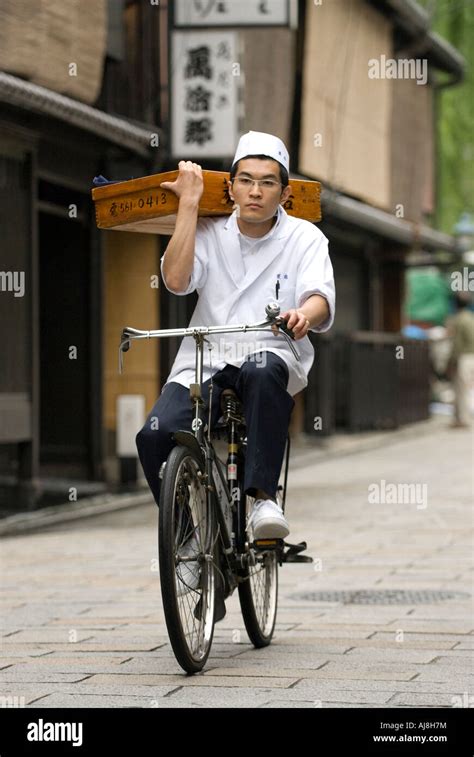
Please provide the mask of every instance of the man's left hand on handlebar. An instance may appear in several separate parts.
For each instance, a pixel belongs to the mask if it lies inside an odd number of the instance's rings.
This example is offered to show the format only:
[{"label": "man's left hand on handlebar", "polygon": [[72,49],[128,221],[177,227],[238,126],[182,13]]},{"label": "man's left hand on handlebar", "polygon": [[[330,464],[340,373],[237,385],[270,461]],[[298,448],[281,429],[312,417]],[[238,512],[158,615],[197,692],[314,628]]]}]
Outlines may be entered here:
[{"label": "man's left hand on handlebar", "polygon": [[[293,331],[295,340],[301,339],[307,334],[310,327],[310,322],[304,312],[299,309],[291,309],[280,314],[280,318],[285,319],[287,328]],[[272,326],[272,330],[275,336],[278,334],[279,330],[278,325]]]}]

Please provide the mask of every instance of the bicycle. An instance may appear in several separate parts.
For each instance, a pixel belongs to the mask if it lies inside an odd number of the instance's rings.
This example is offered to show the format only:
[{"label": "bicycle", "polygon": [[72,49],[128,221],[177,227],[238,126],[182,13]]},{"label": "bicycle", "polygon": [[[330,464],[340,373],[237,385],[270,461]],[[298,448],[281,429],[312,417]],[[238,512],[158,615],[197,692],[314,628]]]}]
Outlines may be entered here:
[{"label": "bicycle", "polygon": [[[281,317],[279,304],[270,303],[265,307],[266,321],[251,325],[197,327],[144,331],[127,327],[123,329],[119,350],[119,371],[123,372],[123,354],[130,348],[132,340],[178,336],[193,336],[196,343],[196,360],[195,381],[189,388],[193,411],[191,429],[183,429],[172,434],[176,443],[159,472],[161,480],[158,545],[161,593],[168,634],[177,661],[188,674],[202,671],[210,652],[218,608],[216,604],[217,588],[222,601],[237,589],[245,627],[251,642],[258,648],[271,644],[276,621],[278,598],[278,567],[288,562],[313,562],[312,557],[299,554],[307,548],[306,541],[293,546],[282,539],[252,539],[246,524],[254,498],[243,493],[246,446],[246,427],[241,400],[232,389],[223,389],[221,396],[222,423],[214,431],[227,430],[227,462],[223,462],[217,455],[211,438],[212,378],[210,384],[207,424],[202,396],[203,353],[207,335],[239,332],[271,330],[275,325],[279,327],[298,361],[300,356],[292,343],[292,334]],[[290,438],[288,433],[285,454],[284,484],[278,486],[277,499],[284,512],[285,507],[290,449]]]}]

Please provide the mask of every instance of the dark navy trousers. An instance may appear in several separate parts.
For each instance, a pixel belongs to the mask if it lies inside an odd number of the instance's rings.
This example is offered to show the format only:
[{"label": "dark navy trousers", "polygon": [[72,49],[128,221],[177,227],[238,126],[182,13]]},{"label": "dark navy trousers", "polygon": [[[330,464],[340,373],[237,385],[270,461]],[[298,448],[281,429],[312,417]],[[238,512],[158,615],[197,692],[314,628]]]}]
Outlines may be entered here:
[{"label": "dark navy trousers", "polygon": [[[295,403],[287,389],[289,374],[287,365],[280,357],[271,352],[266,351],[255,356],[249,356],[239,369],[229,364],[213,375],[213,384],[211,416],[211,430],[221,416],[220,396],[223,389],[232,387],[242,401],[247,428],[247,447],[244,486],[245,492],[254,497],[258,488],[275,497],[282,465],[291,413]],[[161,481],[158,474],[161,465],[167,458],[175,443],[171,435],[176,431],[191,429],[193,411],[188,388],[176,382],[170,382],[165,387],[149,414],[143,427],[136,436],[136,444],[144,473],[158,506],[159,502]],[[209,389],[210,379],[201,386],[208,414]]]}]

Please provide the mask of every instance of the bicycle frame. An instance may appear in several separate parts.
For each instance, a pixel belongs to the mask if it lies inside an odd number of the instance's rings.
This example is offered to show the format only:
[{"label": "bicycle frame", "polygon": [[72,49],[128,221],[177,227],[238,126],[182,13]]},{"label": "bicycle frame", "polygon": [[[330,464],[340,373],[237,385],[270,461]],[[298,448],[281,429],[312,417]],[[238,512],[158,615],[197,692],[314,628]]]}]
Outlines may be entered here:
[{"label": "bicycle frame", "polygon": [[[232,543],[234,515],[234,499],[226,478],[221,471],[220,464],[211,441],[212,379],[210,385],[207,430],[204,415],[204,402],[202,398],[203,370],[204,363],[203,354],[207,335],[256,331],[272,331],[272,326],[277,325],[290,347],[295,357],[299,361],[300,357],[294,345],[285,321],[279,317],[279,307],[272,302],[266,307],[267,319],[260,323],[248,325],[193,327],[161,330],[143,331],[127,327],[123,329],[121,342],[119,348],[119,372],[123,373],[123,353],[129,350],[131,340],[180,336],[192,336],[196,343],[195,380],[189,387],[191,401],[194,406],[191,430],[180,430],[173,434],[176,442],[193,449],[202,460],[205,473],[208,505],[212,506],[213,495],[218,505],[216,511],[224,554],[229,555],[235,550]],[[289,457],[289,437],[288,439],[286,460],[284,492],[286,496],[286,485]],[[243,543],[237,543],[237,553],[244,548]],[[231,433],[235,433],[234,425],[236,421],[231,421],[232,426]],[[241,535],[236,532],[237,541],[241,542]]]},{"label": "bicycle frame", "polygon": [[[205,337],[212,334],[225,334],[252,331],[271,331],[274,325],[279,326],[279,332],[286,340],[297,361],[301,359],[293,343],[293,333],[287,328],[285,320],[280,317],[280,306],[276,303],[269,303],[266,307],[267,318],[262,323],[227,326],[193,326],[185,328],[142,331],[129,327],[123,328],[119,351],[119,373],[123,372],[123,353],[127,352],[133,339],[147,339],[177,336],[192,336],[196,343],[195,382],[190,384],[189,391],[191,400],[194,405],[194,415],[190,431],[185,429],[172,434],[176,442],[193,450],[203,462],[208,507],[213,507],[212,497],[216,500],[216,512],[223,551],[227,558],[233,553],[236,558],[242,562],[247,545],[243,543],[243,536],[237,528],[234,533],[235,515],[235,500],[225,477],[220,468],[222,464],[215,451],[211,439],[212,392],[213,388],[212,375],[209,390],[209,401],[207,431],[204,415],[204,401],[202,397],[204,343],[208,341]],[[307,546],[304,541],[297,545],[287,545],[287,552],[280,548],[280,562],[311,562],[313,558],[297,555]],[[290,446],[290,439],[288,434],[284,484],[284,500],[286,495]],[[232,419],[229,427],[230,433],[234,435],[236,421]],[[233,535],[235,539],[236,555],[232,541]],[[237,500],[241,500],[241,493],[237,493]]]}]

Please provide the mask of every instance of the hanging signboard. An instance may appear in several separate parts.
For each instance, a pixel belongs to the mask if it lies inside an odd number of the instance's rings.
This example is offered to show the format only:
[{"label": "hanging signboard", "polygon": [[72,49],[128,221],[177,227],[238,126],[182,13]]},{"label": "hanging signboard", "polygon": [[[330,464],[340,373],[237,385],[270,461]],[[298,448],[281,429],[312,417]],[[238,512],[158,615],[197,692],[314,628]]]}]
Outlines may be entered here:
[{"label": "hanging signboard", "polygon": [[287,26],[290,20],[289,15],[289,0],[174,0],[174,20],[175,26],[221,26],[230,25],[234,26],[265,25]]},{"label": "hanging signboard", "polygon": [[201,157],[227,157],[234,154],[238,136],[238,87],[240,68],[237,59],[237,33],[228,31],[184,32],[174,31],[172,43],[172,137],[171,151],[173,156],[180,159],[184,156]]}]

